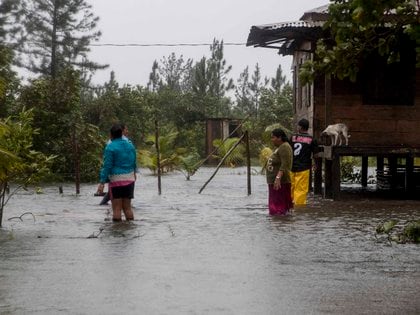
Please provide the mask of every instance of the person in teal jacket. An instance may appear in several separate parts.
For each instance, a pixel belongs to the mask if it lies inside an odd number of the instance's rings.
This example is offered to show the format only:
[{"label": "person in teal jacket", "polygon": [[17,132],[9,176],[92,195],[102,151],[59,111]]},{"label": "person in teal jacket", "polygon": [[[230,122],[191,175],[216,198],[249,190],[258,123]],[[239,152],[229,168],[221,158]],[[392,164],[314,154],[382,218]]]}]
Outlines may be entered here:
[{"label": "person in teal jacket", "polygon": [[115,123],[110,130],[111,138],[111,142],[105,147],[103,158],[103,164],[100,173],[100,182],[97,193],[103,193],[105,183],[108,183],[113,212],[113,221],[121,221],[122,212],[124,212],[126,220],[134,220],[134,215],[131,206],[131,200],[134,196],[134,185],[136,178],[136,171],[137,167],[136,160],[136,151],[132,143],[122,138],[123,133],[123,129],[121,125]]}]

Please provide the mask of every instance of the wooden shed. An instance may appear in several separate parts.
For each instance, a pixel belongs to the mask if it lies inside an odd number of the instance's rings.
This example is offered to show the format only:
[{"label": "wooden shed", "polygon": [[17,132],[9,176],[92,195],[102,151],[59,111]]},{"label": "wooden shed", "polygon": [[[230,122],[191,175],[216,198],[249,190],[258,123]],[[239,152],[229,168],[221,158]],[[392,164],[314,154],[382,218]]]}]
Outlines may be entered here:
[{"label": "wooden shed", "polygon": [[[241,121],[237,119],[225,118],[206,118],[206,156],[211,156],[215,149],[212,142],[216,139],[221,139],[223,140],[229,137],[240,137],[241,133],[240,125]],[[207,162],[211,164],[216,162],[216,160],[210,157]]]},{"label": "wooden shed", "polygon": [[[248,46],[274,48],[282,55],[292,55],[295,121],[304,118],[309,120],[312,128],[310,131],[323,146],[323,152],[316,160],[318,167],[315,175],[314,192],[335,199],[340,195],[340,158],[344,156],[362,156],[362,186],[367,186],[368,157],[375,157],[377,161],[377,182],[394,191],[404,192],[406,197],[413,197],[420,187],[420,168],[414,165],[415,157],[420,157],[420,69],[416,67],[415,43],[407,40],[400,43],[402,50],[400,63],[388,65],[385,59],[378,56],[372,56],[362,65],[356,83],[327,76],[318,76],[312,84],[302,85],[298,78],[299,69],[306,60],[313,58],[317,40],[327,34],[328,30],[324,30],[323,26],[328,17],[328,4],[304,13],[299,21],[264,25],[251,27],[247,43]],[[351,136],[348,146],[333,146],[321,137],[321,133],[327,125],[343,122],[348,126]],[[325,172],[324,186],[322,168]]]}]

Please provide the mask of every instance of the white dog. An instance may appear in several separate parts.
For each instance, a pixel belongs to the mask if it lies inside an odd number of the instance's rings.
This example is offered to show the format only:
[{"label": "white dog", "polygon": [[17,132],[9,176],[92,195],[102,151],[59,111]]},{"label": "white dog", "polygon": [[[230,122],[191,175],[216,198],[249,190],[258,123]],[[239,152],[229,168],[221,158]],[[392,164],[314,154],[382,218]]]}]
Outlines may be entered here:
[{"label": "white dog", "polygon": [[341,123],[337,123],[337,124],[327,126],[327,127],[322,133],[322,135],[327,135],[331,137],[332,146],[333,145],[337,145],[338,139],[339,141],[339,145],[343,144],[342,143],[342,137],[346,138],[345,139],[345,144],[347,147],[348,143],[348,138],[350,138],[350,136],[348,133],[348,128],[345,124]]}]

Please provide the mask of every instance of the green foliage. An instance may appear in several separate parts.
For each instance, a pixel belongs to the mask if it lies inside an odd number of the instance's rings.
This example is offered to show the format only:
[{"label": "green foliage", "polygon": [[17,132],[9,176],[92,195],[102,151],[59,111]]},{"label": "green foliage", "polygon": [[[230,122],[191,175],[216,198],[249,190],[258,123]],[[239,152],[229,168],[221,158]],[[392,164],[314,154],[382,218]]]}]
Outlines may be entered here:
[{"label": "green foliage", "polygon": [[205,139],[206,135],[205,132],[204,123],[200,121],[189,123],[189,124],[185,123],[183,127],[178,127],[178,135],[176,143],[178,147],[186,148],[190,152],[197,152],[201,156],[205,156]]},{"label": "green foliage", "polygon": [[378,225],[376,228],[376,232],[379,234],[386,233],[384,234],[389,234],[396,225],[399,222],[396,220],[391,220],[387,221]]},{"label": "green foliage", "polygon": [[361,181],[361,173],[360,171],[356,171],[356,166],[360,164],[356,157],[342,157],[340,163],[341,180],[345,182],[356,183],[360,183]]},{"label": "green foliage", "polygon": [[5,143],[6,138],[10,132],[10,128],[7,124],[2,121],[0,121],[0,144],[1,142],[0,151],[0,180],[4,180],[7,175],[7,170],[10,169],[13,164],[19,161],[19,158],[14,154],[7,150],[6,147],[9,147],[9,145]]},{"label": "green foliage", "polygon": [[81,181],[89,181],[97,178],[98,168],[100,164],[99,159],[105,142],[98,132],[98,128],[86,122],[83,118],[80,103],[80,81],[78,71],[66,70],[55,77],[42,77],[33,81],[21,91],[20,101],[21,105],[32,109],[34,116],[34,127],[40,131],[34,135],[33,143],[35,149],[46,154],[52,154],[57,157],[52,166],[54,177],[50,180],[74,180],[77,172],[77,165],[80,165]]},{"label": "green foliage", "polygon": [[[183,153],[184,149],[178,148],[175,147],[175,141],[178,135],[178,133],[170,129],[169,132],[164,132],[159,137],[160,164],[162,173],[170,172],[176,169],[179,163],[179,156]],[[158,165],[157,162],[157,153],[155,143],[155,135],[149,135],[146,139],[146,143],[150,144],[150,149],[139,150],[138,155],[138,160],[140,165],[147,168],[151,170],[156,174]]]},{"label": "green foliage", "polygon": [[33,112],[29,110],[23,111],[16,117],[10,117],[0,122],[0,219],[0,226],[1,226],[3,210],[8,200],[7,196],[9,184],[13,183],[16,187],[14,191],[10,193],[9,197],[19,189],[38,182],[44,178],[49,174],[51,165],[55,157],[46,155],[33,149],[33,135],[39,132],[33,126]]},{"label": "green foliage", "polygon": [[[254,72],[252,85],[249,79],[249,75],[246,68],[238,81],[236,92],[237,98],[237,104],[234,110],[235,116],[240,117],[249,117],[244,123],[244,129],[249,130],[251,156],[258,157],[262,147],[270,145],[270,128],[281,128],[289,133],[292,128],[293,114],[292,89],[291,85],[287,83],[282,71],[281,66],[278,66],[276,73],[276,77],[270,80],[265,78],[259,89],[256,88],[257,84],[256,78],[258,77],[258,67]],[[254,92],[250,89],[253,84]],[[255,114],[258,107],[258,116]]]},{"label": "green foliage", "polygon": [[393,241],[399,243],[405,243],[409,242],[414,243],[420,243],[420,220],[415,220],[398,223],[400,222],[396,219],[392,219],[381,223],[376,227],[376,232],[379,236],[380,234],[386,235],[387,239],[389,242]]},{"label": "green foliage", "polygon": [[[181,92],[185,92],[189,90],[191,85],[191,79],[193,59],[184,60],[183,56],[177,57],[175,53],[171,53],[168,57],[164,57],[161,61],[161,66],[157,65],[157,68],[159,72],[159,76],[156,77],[160,79],[158,82],[158,86],[161,88],[167,88],[171,90]],[[152,71],[151,78],[156,81],[155,75]]]},{"label": "green foliage", "polygon": [[179,162],[178,169],[183,173],[187,180],[190,180],[191,176],[193,176],[199,168],[201,159],[200,160],[200,155],[196,152],[192,152],[186,155],[181,155],[179,158]]},{"label": "green foliage", "polygon": [[[213,142],[213,146],[217,148],[217,150],[213,157],[221,160],[232,148],[239,140],[239,138],[234,137],[228,138],[224,141],[221,139],[215,139]],[[225,160],[224,163],[226,166],[235,167],[242,164],[245,160],[245,148],[243,144],[239,144],[229,155]]]},{"label": "green foliage", "polygon": [[208,59],[204,57],[191,68],[192,73],[190,77],[192,94],[195,96],[199,103],[198,104],[201,111],[205,117],[225,117],[229,116],[231,103],[229,98],[225,94],[234,88],[233,80],[227,76],[233,67],[228,65],[224,57],[223,41],[214,40],[210,48],[211,57]]},{"label": "green foliage", "polygon": [[263,133],[262,138],[264,142],[265,145],[271,145],[271,134],[274,129],[281,129],[287,134],[285,135],[290,135],[292,131],[280,123],[276,123],[266,127]]},{"label": "green foliage", "polygon": [[403,231],[403,234],[406,239],[411,241],[415,243],[420,243],[420,220],[417,221],[409,222],[405,227]]},{"label": "green foliage", "polygon": [[373,1],[355,0],[333,0],[329,7],[329,18],[324,28],[330,32],[331,37],[318,40],[314,61],[307,61],[299,73],[301,81],[305,83],[313,80],[315,74],[322,73],[336,75],[339,79],[348,78],[355,82],[359,69],[360,63],[366,57],[376,52],[381,56],[386,56],[388,63],[399,62],[400,54],[400,40],[405,37],[409,37],[417,51],[417,66],[420,66],[420,37],[419,10],[414,1],[406,0]]},{"label": "green foliage", "polygon": [[19,83],[16,77],[16,73],[12,70],[12,65],[14,58],[12,50],[6,47],[3,47],[0,43],[0,117],[6,117],[9,112],[9,108],[14,101],[15,93]]},{"label": "green foliage", "polygon": [[261,168],[261,173],[265,173],[268,160],[272,154],[272,149],[268,147],[263,147],[260,152],[259,157],[259,161]]},{"label": "green foliage", "polygon": [[64,140],[63,155],[66,157],[65,162],[68,168],[63,170],[66,174],[71,174],[69,178],[74,180],[74,178],[76,171],[76,165],[79,165],[80,179],[85,182],[91,182],[97,180],[102,160],[101,157],[104,147],[105,139],[100,137],[98,127],[84,122],[81,118],[79,119],[73,119],[72,132],[67,136],[67,140]]},{"label": "green foliage", "polygon": [[[161,156],[165,171],[181,169],[189,176],[195,171],[192,162],[199,157],[204,158],[206,136],[205,119],[219,117],[244,118],[249,112],[252,116],[244,128],[250,130],[251,153],[257,158],[261,144],[261,135],[267,125],[278,122],[288,125],[291,120],[291,93],[279,66],[275,78],[262,78],[258,64],[244,86],[249,93],[250,105],[248,109],[237,106],[233,115],[230,93],[234,87],[233,80],[229,77],[232,67],[225,61],[223,42],[215,39],[209,50],[209,55],[196,62],[173,53],[154,63],[148,87],[125,85],[120,85],[112,71],[109,81],[99,86],[92,87],[84,70],[93,69],[85,57],[90,42],[100,35],[94,30],[97,19],[92,15],[85,0],[58,1],[46,0],[4,1],[0,5],[0,12],[4,3],[14,4],[10,21],[18,19],[20,13],[24,18],[35,11],[39,13],[27,19],[20,30],[27,40],[26,45],[37,42],[26,50],[33,58],[27,66],[40,75],[23,86],[18,86],[9,71],[13,56],[24,49],[15,50],[15,45],[8,52],[0,50],[0,116],[11,113],[17,113],[23,108],[31,108],[34,115],[34,127],[40,131],[33,138],[33,148],[45,154],[55,155],[50,180],[73,180],[79,166],[83,181],[93,180],[100,165],[100,157],[112,124],[118,122],[126,124],[130,131],[129,137],[138,148],[145,148],[145,152],[138,158],[152,169],[156,170],[156,155],[153,148],[144,147],[148,140],[147,135],[154,133],[154,121],[158,120],[161,128],[177,134],[166,154],[164,148]],[[93,21],[75,35],[72,24]],[[0,38],[6,34],[2,28],[2,16],[0,16]],[[61,33],[63,27],[69,27],[68,34]],[[7,95],[7,104],[1,100],[2,95]],[[38,32],[38,27],[46,29],[46,33]],[[21,4],[25,4],[27,11],[22,11]],[[60,17],[60,21],[53,21],[54,16]],[[78,41],[86,35],[85,42]],[[40,54],[45,54],[46,58],[40,58]],[[58,34],[53,32],[56,25]],[[63,40],[74,35],[69,41]],[[51,39],[56,35],[57,42]]]}]

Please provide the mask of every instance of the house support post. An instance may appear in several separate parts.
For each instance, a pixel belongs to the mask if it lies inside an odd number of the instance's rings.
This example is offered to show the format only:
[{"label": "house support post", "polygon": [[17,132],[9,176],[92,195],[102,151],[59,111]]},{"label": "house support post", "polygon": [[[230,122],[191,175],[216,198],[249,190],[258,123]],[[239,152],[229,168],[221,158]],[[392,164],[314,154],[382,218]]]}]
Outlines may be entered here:
[{"label": "house support post", "polygon": [[317,195],[322,195],[322,170],[323,162],[322,158],[315,158],[315,162],[314,181],[314,194]]},{"label": "house support post", "polygon": [[365,188],[367,187],[368,175],[368,156],[362,156],[362,161],[361,178],[361,184],[363,188]]},{"label": "house support post", "polygon": [[384,171],[384,157],[382,156],[377,156],[377,171],[382,172]]},{"label": "house support post", "polygon": [[340,191],[341,178],[340,163],[340,156],[336,155],[333,155],[332,166],[331,165],[332,171],[332,199],[336,200],[339,199]]},{"label": "house support post", "polygon": [[405,181],[405,191],[407,195],[408,198],[413,198],[415,194],[415,184],[416,186],[414,175],[414,158],[412,155],[408,155],[406,158]]},{"label": "house support post", "polygon": [[328,159],[325,159],[325,170],[324,175],[325,173],[324,192],[324,198],[328,199],[332,199],[333,198],[332,187],[332,160]]},{"label": "house support post", "polygon": [[391,176],[390,180],[391,180],[390,184],[391,188],[391,190],[395,190],[397,186],[398,181],[397,176],[397,157],[395,156],[390,156],[388,157],[389,167],[389,171]]},{"label": "house support post", "polygon": [[325,187],[324,198],[337,200],[339,198],[340,192],[340,156],[333,154],[333,158],[331,160],[327,159],[325,161]]}]

